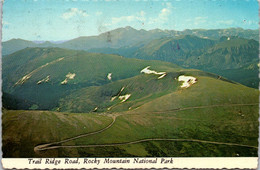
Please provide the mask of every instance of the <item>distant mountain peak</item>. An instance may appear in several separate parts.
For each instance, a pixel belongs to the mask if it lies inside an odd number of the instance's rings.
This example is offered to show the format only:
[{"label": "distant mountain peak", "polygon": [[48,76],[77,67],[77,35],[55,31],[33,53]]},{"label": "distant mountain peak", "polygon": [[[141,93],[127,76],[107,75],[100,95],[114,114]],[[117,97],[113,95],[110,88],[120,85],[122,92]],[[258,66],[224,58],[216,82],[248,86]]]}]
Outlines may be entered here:
[{"label": "distant mountain peak", "polygon": [[125,29],[130,30],[137,30],[135,29],[134,28],[130,26],[126,26]]},{"label": "distant mountain peak", "polygon": [[165,32],[162,30],[157,28],[155,29],[149,30],[152,32]]}]

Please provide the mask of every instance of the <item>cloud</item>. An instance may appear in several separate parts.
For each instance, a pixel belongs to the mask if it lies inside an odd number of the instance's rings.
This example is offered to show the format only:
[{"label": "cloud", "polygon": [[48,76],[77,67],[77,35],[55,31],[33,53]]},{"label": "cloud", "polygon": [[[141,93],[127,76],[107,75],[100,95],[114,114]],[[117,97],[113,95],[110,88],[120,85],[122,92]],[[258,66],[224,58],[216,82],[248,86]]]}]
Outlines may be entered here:
[{"label": "cloud", "polygon": [[85,17],[89,16],[86,12],[86,11],[78,9],[79,8],[70,8],[68,11],[62,14],[62,18],[66,20],[67,20],[76,16],[81,17]]},{"label": "cloud", "polygon": [[134,21],[135,17],[136,16],[122,16],[120,17],[113,17],[112,20],[112,24],[116,24],[121,22],[124,21],[129,22]]},{"label": "cloud", "polygon": [[137,12],[136,19],[141,22],[145,22],[146,20],[146,16],[145,18],[146,13],[144,11],[140,11],[138,14]]},{"label": "cloud", "polygon": [[3,28],[8,29],[10,26],[12,24],[4,20],[2,20],[2,24]]},{"label": "cloud", "polygon": [[194,19],[194,23],[195,25],[199,25],[204,23],[207,22],[208,17],[204,17],[198,16],[200,17],[195,17]]},{"label": "cloud", "polygon": [[254,20],[245,20],[244,19],[243,24],[250,25],[258,25],[258,22]]},{"label": "cloud", "polygon": [[221,20],[217,21],[217,23],[222,24],[228,25],[232,25],[234,22],[234,20]]},{"label": "cloud", "polygon": [[2,22],[3,25],[9,25],[12,24],[4,20]]},{"label": "cloud", "polygon": [[108,26],[121,23],[124,22],[132,22],[136,21],[143,22],[146,20],[146,16],[145,18],[146,13],[143,11],[141,11],[133,15],[126,16],[116,17],[112,17],[111,22],[111,24],[106,24],[106,26]]},{"label": "cloud", "polygon": [[169,19],[169,17],[171,13],[173,8],[171,4],[172,3],[165,3],[166,7],[162,9],[158,15],[158,17],[154,18],[150,18],[149,23],[149,24],[162,23],[166,23]]},{"label": "cloud", "polygon": [[99,11],[98,11],[94,14],[97,16],[99,16],[103,14],[103,12]]}]

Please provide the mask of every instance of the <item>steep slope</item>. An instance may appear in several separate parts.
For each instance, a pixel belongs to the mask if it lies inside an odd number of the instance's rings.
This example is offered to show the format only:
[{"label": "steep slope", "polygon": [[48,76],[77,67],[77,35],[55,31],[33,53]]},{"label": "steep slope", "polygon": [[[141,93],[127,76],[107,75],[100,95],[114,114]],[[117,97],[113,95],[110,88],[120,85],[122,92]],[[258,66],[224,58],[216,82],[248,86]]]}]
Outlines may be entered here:
[{"label": "steep slope", "polygon": [[[241,77],[237,77],[237,74],[232,75],[231,73],[234,73],[236,69],[241,69],[251,64],[256,65],[258,62],[258,49],[259,43],[254,40],[250,40],[238,37],[222,37],[218,40],[213,40],[200,38],[195,36],[180,36],[177,38],[166,38],[154,40],[149,43],[138,50],[128,57],[133,57],[137,58],[159,60],[172,62],[186,68],[194,68],[203,70],[218,74],[222,76],[228,75],[229,79],[257,88],[257,83],[254,78],[258,76],[255,71],[249,72],[246,76],[255,81],[252,83],[248,83],[243,80],[245,76]],[[224,74],[227,70],[228,74]],[[234,71],[231,70],[235,69]]]},{"label": "steep slope", "polygon": [[197,68],[205,70],[206,69],[210,70],[217,69],[221,70],[239,68],[252,63],[258,63],[258,48],[259,44],[257,41],[253,40],[249,40],[240,38],[232,37],[233,38],[228,38],[224,41],[223,41],[204,51],[201,55],[197,56],[192,56],[187,59],[183,64],[187,64],[187,67],[191,66]]},{"label": "steep slope", "polygon": [[200,38],[195,36],[186,35],[184,36],[180,36],[176,38],[166,38],[154,40],[152,41],[148,44],[138,50],[132,57],[146,59],[150,60],[154,59],[159,60],[171,62],[174,62],[180,64],[184,63],[187,59],[187,54],[192,51],[198,50],[197,54],[198,53],[201,53],[201,50],[212,46],[217,42],[213,40]]}]

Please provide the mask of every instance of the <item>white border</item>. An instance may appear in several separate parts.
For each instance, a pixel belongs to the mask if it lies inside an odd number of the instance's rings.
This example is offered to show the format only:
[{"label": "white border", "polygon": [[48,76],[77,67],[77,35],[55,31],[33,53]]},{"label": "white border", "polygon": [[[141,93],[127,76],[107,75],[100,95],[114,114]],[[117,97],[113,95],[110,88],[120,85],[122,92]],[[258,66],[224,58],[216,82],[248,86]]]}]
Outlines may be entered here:
[{"label": "white border", "polygon": [[[79,163],[73,164],[64,164],[66,158],[38,158],[33,158],[33,160],[40,160],[41,164],[29,164],[29,158],[3,158],[2,161],[3,168],[11,169],[15,168],[22,169],[28,168],[29,169],[47,169],[45,168],[52,169],[61,169],[59,168],[68,169],[78,169],[82,168],[89,169],[98,168],[96,169],[111,168],[157,168],[210,168],[223,169],[223,168],[227,169],[234,168],[245,169],[243,168],[252,169],[257,169],[258,159],[257,157],[253,157],[227,158],[220,157],[220,158],[213,157],[211,158],[173,158],[166,157],[150,158],[146,158],[142,157],[137,159],[142,160],[143,159],[149,160],[153,160],[157,159],[157,163],[134,163],[134,159],[138,158],[67,158],[71,160],[78,160]],[[129,160],[131,163],[104,163],[105,159],[116,160]],[[61,162],[58,164],[45,164],[47,159],[51,160],[55,159],[56,162]],[[170,160],[172,159],[172,163],[165,164],[161,163],[161,159],[166,159]],[[88,159],[93,163],[84,164],[84,159]]]},{"label": "white border", "polygon": [[[41,159],[41,164],[29,164],[29,158],[2,158],[2,150],[0,150],[1,162],[2,168],[9,169],[17,168],[18,169],[47,169],[45,168],[52,169],[56,169],[60,168],[67,169],[79,169],[83,168],[88,169],[98,168],[96,169],[113,168],[157,168],[190,168],[188,169],[199,168],[230,169],[238,168],[241,169],[260,169],[258,165],[258,160],[260,164],[260,160],[259,157],[247,157],[233,158],[229,157],[223,158],[224,157],[198,158],[157,158],[158,159],[156,164],[148,163],[133,163],[135,158],[108,158],[112,160],[125,159],[130,160],[130,164],[118,164],[114,163],[110,164],[104,163],[105,158],[69,158],[72,159],[78,159],[81,164],[64,164],[66,158],[55,158],[55,159],[62,162],[58,165],[50,164],[45,164],[46,159],[54,159],[54,158],[37,158],[33,158],[33,160],[37,160]],[[3,1],[5,0],[0,0],[0,41],[2,44],[2,21]],[[100,160],[100,163],[98,165],[94,163],[92,164],[83,164],[84,159],[95,160]],[[172,159],[174,163],[164,164],[160,163],[161,159]],[[0,43],[0,62],[2,65],[2,46]],[[0,97],[0,106],[2,109],[2,100]],[[0,148],[2,145],[2,136],[0,136],[1,141],[0,142]],[[2,76],[2,68],[0,65],[0,73]],[[2,86],[2,78],[0,78],[0,86]],[[144,158],[148,160],[152,160],[156,158],[146,158]],[[258,148],[258,154],[260,154],[260,148]],[[0,89],[0,95],[2,95],[2,91]],[[260,125],[259,127],[259,137],[260,135]],[[0,128],[0,133],[2,132],[2,128]],[[260,142],[260,138],[258,138],[259,144]],[[260,115],[260,109],[258,114]],[[138,159],[144,159],[143,157]],[[260,121],[260,116],[259,117],[259,123]],[[2,112],[0,111],[0,112],[2,116]],[[260,83],[259,88],[260,90]],[[260,72],[259,75],[260,78]]]}]

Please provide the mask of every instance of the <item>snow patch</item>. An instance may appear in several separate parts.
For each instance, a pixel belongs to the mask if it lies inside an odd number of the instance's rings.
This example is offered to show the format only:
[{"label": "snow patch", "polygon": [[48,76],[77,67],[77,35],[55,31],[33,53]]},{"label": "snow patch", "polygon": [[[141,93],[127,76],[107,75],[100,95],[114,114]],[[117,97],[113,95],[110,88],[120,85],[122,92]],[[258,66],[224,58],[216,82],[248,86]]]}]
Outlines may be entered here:
[{"label": "snow patch", "polygon": [[112,73],[108,73],[107,77],[109,81],[110,80],[112,79]]},{"label": "snow patch", "polygon": [[66,78],[71,79],[75,79],[73,78],[77,75],[75,73],[71,73],[69,72],[66,76]]},{"label": "snow patch", "polygon": [[75,73],[71,73],[69,72],[66,76],[65,80],[60,83],[63,85],[67,84],[69,79],[74,79],[76,75]]},{"label": "snow patch", "polygon": [[157,78],[159,79],[164,78],[162,77],[166,76],[166,72],[157,72],[153,70],[148,69],[151,67],[149,66],[147,66],[147,67],[141,70],[140,73],[149,74],[161,75]]},{"label": "snow patch", "polygon": [[160,79],[166,76],[166,74],[164,74],[159,77],[157,78]]},{"label": "snow patch", "polygon": [[66,79],[60,83],[63,85],[67,84],[68,81],[66,77]]},{"label": "snow patch", "polygon": [[124,87],[122,87],[120,91],[120,93],[126,88]]},{"label": "snow patch", "polygon": [[37,84],[46,83],[49,81],[50,77],[49,74],[47,77],[37,82]]},{"label": "snow patch", "polygon": [[32,75],[31,74],[27,74],[29,75],[24,75],[26,76],[22,77],[22,79],[18,80],[20,81],[17,81],[15,85],[20,84],[21,84],[21,85],[25,83],[26,80],[27,82],[28,78],[29,80]]},{"label": "snow patch", "polygon": [[191,76],[186,76],[182,75],[178,77],[178,81],[183,81],[183,85],[182,83],[181,88],[187,88],[191,86],[193,84],[197,82],[197,79],[196,78]]},{"label": "snow patch", "polygon": [[115,96],[111,98],[111,101],[113,101],[118,97],[116,96]]},{"label": "snow patch", "polygon": [[15,86],[20,84],[21,85],[25,83],[28,79],[30,79],[31,76],[36,72],[37,72],[43,68],[51,64],[53,64],[60,61],[64,59],[64,57],[60,58],[49,63],[47,63],[39,67],[32,71],[28,74],[23,77],[15,83]]},{"label": "snow patch", "polygon": [[93,111],[94,112],[96,112],[98,109],[98,107],[95,107]]},{"label": "snow patch", "polygon": [[126,87],[122,87],[120,91],[117,95],[117,96],[112,97],[110,101],[112,102],[113,101],[120,95],[125,88]]},{"label": "snow patch", "polygon": [[61,58],[60,58],[56,60],[57,62],[63,60],[65,58],[63,57]]},{"label": "snow patch", "polygon": [[117,97],[119,98],[120,101],[121,99],[121,103],[122,103],[129,99],[131,95],[132,94],[127,94],[125,95]]}]

